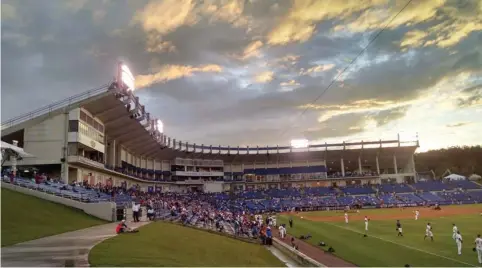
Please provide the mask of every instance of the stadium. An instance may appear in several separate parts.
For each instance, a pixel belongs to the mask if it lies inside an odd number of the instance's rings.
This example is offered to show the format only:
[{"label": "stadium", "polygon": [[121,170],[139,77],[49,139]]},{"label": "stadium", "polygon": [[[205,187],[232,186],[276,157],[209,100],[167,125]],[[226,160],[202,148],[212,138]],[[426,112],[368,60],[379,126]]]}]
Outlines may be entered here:
[{"label": "stadium", "polygon": [[[245,240],[258,236],[252,229],[250,215],[276,215],[277,223],[269,222],[275,226],[294,220],[294,227],[288,229],[288,238],[297,238],[296,247],[286,239],[274,238],[280,250],[309,266],[401,266],[407,264],[419,266],[476,266],[470,243],[464,244],[465,255],[457,256],[451,236],[451,224],[455,221],[469,242],[479,230],[482,195],[482,185],[466,180],[422,180],[415,168],[414,154],[419,145],[418,141],[387,140],[312,144],[305,140],[294,141],[288,146],[269,146],[243,147],[235,145],[208,145],[185,141],[166,135],[162,121],[149,113],[134,94],[134,77],[125,64],[119,62],[117,79],[113,82],[20,116],[2,123],[2,141],[22,149],[29,154],[21,158],[18,154],[3,156],[2,166],[7,175],[3,176],[2,187],[73,207],[104,221],[118,222],[124,219],[132,221],[133,207],[138,203],[154,210],[154,219],[222,232]],[[435,247],[417,241],[423,234],[426,217],[441,231],[436,238],[440,240]],[[395,226],[395,219],[404,220],[405,242],[394,242],[396,238],[389,230]],[[18,265],[18,256],[3,248],[2,261]],[[370,217],[374,232],[363,229],[364,216]],[[325,253],[326,249],[317,245],[322,241],[335,249],[335,253]],[[26,257],[20,263],[32,267],[36,260]],[[419,207],[422,220],[413,220],[415,207]],[[95,265],[108,265],[113,263],[93,261]],[[385,250],[386,254],[376,253],[374,249]],[[259,262],[258,266],[276,266]],[[182,205],[170,207],[171,202]],[[350,221],[343,218],[345,212]],[[212,219],[216,226],[208,224]],[[87,265],[77,261],[75,265]],[[432,209],[441,206],[441,211]]]}]

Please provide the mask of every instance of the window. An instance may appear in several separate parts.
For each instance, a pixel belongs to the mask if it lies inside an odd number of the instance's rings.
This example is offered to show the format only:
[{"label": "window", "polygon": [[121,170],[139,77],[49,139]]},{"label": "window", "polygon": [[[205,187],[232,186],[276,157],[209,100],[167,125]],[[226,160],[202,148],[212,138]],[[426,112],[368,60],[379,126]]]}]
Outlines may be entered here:
[{"label": "window", "polygon": [[80,119],[85,122],[87,121],[87,117],[86,113],[81,110],[80,113]]},{"label": "window", "polygon": [[78,132],[79,128],[79,121],[77,120],[69,120],[69,132]]},{"label": "window", "polygon": [[93,124],[93,118],[89,116],[87,116],[87,121],[86,119],[87,124],[92,126]]}]

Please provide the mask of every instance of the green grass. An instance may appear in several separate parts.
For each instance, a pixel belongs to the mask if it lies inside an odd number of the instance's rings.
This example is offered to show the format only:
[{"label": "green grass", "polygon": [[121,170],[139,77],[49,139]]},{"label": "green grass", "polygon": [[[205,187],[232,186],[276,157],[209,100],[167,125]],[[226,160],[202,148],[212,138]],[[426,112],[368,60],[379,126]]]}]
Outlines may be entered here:
[{"label": "green grass", "polygon": [[79,210],[13,191],[1,188],[1,211],[2,215],[1,222],[1,247],[57,234],[85,228],[105,223],[105,221],[92,217]]},{"label": "green grass", "polygon": [[241,241],[220,235],[164,222],[155,222],[141,228],[139,233],[120,235],[102,242],[93,248],[89,255],[89,263],[94,266],[125,266],[129,267],[158,266],[180,266],[197,267],[204,266],[257,267],[277,267],[284,266],[277,258],[261,245]]},{"label": "green grass", "polygon": [[[288,233],[296,236],[308,234],[313,236],[308,242],[317,245],[321,240],[336,250],[335,255],[340,257],[359,266],[402,266],[409,264],[414,267],[419,266],[457,267],[464,266],[477,266],[477,254],[472,251],[476,235],[482,232],[482,216],[474,214],[474,215],[453,216],[444,218],[420,219],[416,221],[412,219],[401,220],[404,233],[404,237],[397,237],[395,229],[395,220],[374,220],[369,223],[368,237],[363,237],[364,229],[364,224],[363,220],[350,221],[348,225],[343,222],[316,222],[294,217],[294,229],[288,228]],[[456,223],[463,236],[464,240],[462,255],[458,257],[455,243],[452,239],[452,223]],[[432,224],[435,242],[424,241],[425,227],[428,221]],[[363,215],[378,215],[382,213],[393,214],[393,210],[363,210]],[[334,212],[313,212],[308,214],[312,216],[319,215],[332,216]],[[280,215],[280,222],[287,223],[289,215]],[[343,214],[338,212],[341,219]]]}]

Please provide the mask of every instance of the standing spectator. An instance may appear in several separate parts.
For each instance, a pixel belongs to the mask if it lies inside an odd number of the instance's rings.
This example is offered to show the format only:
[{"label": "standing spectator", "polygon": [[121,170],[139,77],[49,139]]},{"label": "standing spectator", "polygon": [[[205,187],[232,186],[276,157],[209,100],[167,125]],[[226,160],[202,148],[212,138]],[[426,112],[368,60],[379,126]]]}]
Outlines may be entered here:
[{"label": "standing spectator", "polygon": [[140,204],[138,204],[135,202],[133,202],[132,210],[133,212],[133,216],[134,222],[139,222],[139,216]]}]

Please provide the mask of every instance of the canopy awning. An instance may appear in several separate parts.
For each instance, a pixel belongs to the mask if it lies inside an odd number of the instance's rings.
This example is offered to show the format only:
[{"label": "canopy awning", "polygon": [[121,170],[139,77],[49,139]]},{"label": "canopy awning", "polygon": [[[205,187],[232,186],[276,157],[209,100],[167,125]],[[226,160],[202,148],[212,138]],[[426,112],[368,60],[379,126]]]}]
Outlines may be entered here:
[{"label": "canopy awning", "polygon": [[27,153],[21,148],[17,146],[7,143],[3,141],[1,141],[1,149],[4,150],[10,150],[18,154],[19,156],[23,158],[34,157],[34,156],[28,153]]}]

